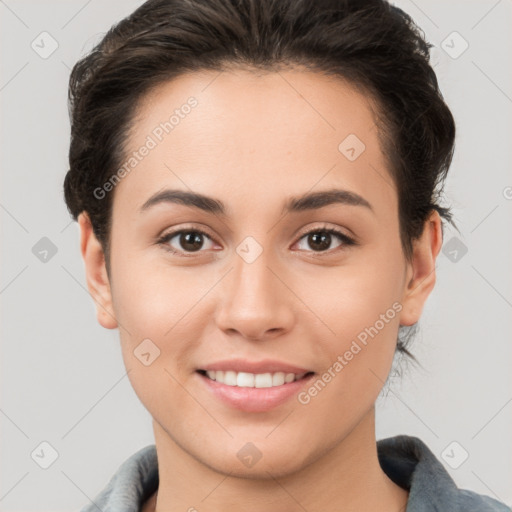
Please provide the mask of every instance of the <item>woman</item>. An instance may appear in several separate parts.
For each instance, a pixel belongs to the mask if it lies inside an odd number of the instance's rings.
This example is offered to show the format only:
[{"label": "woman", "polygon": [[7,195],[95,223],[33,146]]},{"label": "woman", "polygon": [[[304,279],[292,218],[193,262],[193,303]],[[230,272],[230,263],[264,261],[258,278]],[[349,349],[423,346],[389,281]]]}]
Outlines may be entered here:
[{"label": "woman", "polygon": [[94,50],[74,66],[70,80],[71,132],[70,169],[64,184],[67,207],[79,223],[88,287],[96,303],[98,322],[107,329],[119,328],[123,359],[136,394],[152,416],[155,442],[129,458],[84,512],[98,508],[105,512],[201,510],[299,511],[434,510],[506,511],[507,506],[490,497],[457,488],[439,460],[419,438],[404,435],[375,441],[375,402],[392,366],[395,350],[410,356],[401,333],[416,324],[435,283],[435,262],[442,244],[442,226],[452,215],[439,201],[454,149],[455,125],[429,62],[429,47],[408,15],[384,1],[294,0],[150,0],[110,30]]}]

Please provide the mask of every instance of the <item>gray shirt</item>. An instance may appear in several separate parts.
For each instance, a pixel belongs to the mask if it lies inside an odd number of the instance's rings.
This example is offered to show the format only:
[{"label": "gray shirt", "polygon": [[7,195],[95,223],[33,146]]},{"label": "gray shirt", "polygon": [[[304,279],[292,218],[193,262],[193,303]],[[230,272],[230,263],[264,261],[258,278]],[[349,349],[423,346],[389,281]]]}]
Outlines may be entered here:
[{"label": "gray shirt", "polygon": [[[399,435],[377,441],[377,446],[379,462],[383,470],[396,484],[409,491],[406,512],[511,512],[511,508],[496,499],[469,490],[459,489],[444,467],[424,442],[415,436]],[[157,490],[159,482],[156,445],[148,445],[138,451],[123,462],[106,486],[95,498],[93,502],[83,507],[80,512],[141,512],[142,504]]]}]

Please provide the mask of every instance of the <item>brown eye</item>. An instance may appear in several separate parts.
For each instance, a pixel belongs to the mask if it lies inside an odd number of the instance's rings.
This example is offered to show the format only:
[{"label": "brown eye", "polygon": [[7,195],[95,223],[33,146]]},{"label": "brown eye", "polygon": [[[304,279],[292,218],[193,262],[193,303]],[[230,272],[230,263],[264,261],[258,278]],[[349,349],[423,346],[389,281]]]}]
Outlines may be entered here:
[{"label": "brown eye", "polygon": [[199,230],[182,230],[170,233],[163,236],[157,243],[164,245],[169,250],[174,253],[182,253],[199,252],[205,244],[205,238],[212,242],[211,238],[205,233]]},{"label": "brown eye", "polygon": [[[308,246],[315,252],[325,252],[332,249],[335,249],[341,246],[354,245],[355,243],[352,239],[343,233],[337,230],[329,228],[330,229],[318,229],[310,231],[302,236],[300,240],[305,239]],[[332,248],[331,244],[333,241],[333,237],[338,239],[340,242],[336,247]]]},{"label": "brown eye", "polygon": [[187,251],[198,251],[203,245],[203,241],[202,237],[203,235],[197,232],[184,232],[179,235],[179,243],[181,247]]}]

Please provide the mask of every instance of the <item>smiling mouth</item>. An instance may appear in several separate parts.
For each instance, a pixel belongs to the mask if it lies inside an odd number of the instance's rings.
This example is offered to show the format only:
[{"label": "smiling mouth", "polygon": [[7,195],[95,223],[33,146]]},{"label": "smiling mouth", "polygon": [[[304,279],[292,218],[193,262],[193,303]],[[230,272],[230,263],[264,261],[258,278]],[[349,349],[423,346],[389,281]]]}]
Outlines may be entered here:
[{"label": "smiling mouth", "polygon": [[198,373],[212,380],[228,386],[238,387],[261,388],[269,388],[281,386],[300,380],[308,378],[315,373],[312,371],[298,374],[281,372],[253,374],[255,373],[213,370],[197,370]]}]

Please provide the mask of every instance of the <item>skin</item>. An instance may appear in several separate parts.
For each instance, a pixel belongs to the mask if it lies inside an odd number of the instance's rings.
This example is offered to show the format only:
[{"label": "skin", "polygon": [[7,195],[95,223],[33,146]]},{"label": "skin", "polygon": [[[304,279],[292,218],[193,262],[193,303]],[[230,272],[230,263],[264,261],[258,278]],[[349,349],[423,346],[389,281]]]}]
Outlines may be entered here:
[{"label": "skin", "polygon": [[[435,282],[435,261],[442,244],[441,218],[432,212],[408,262],[400,244],[397,193],[380,147],[371,101],[344,81],[297,69],[261,74],[239,70],[189,73],[156,88],[143,99],[128,142],[129,152],[140,147],[154,128],[193,95],[199,103],[115,188],[111,245],[111,272],[108,276],[102,250],[85,212],[80,216],[81,248],[89,290],[97,306],[97,320],[107,329],[119,328],[123,359],[135,392],[152,417],[159,467],[160,485],[143,510],[162,512],[197,510],[318,511],[405,510],[408,493],[386,477],[377,460],[374,405],[391,368],[399,326],[416,324]],[[195,370],[210,362],[236,357],[257,361],[270,358],[305,367],[321,375],[365,328],[373,324],[397,301],[403,308],[306,406],[294,398],[269,411],[256,413],[237,410],[213,397]],[[337,203],[319,209],[281,215],[283,204],[289,197],[332,188],[347,189],[365,198],[373,208]],[[140,214],[139,209],[151,195],[166,187],[197,192],[221,200],[226,206],[225,218],[179,204],[161,203]],[[202,248],[186,257],[172,254],[156,242],[160,235],[183,228],[206,230]],[[348,247],[333,234],[327,249],[319,250],[303,232],[328,226],[355,238],[359,244]],[[367,146],[355,161],[349,161],[337,147],[352,132]],[[132,353],[146,337],[159,347],[161,355],[146,367]],[[255,238],[264,251],[250,264],[235,252],[246,236]],[[248,441],[257,446],[263,457],[251,468],[241,463],[236,454]],[[166,244],[186,254],[178,235]]]}]

